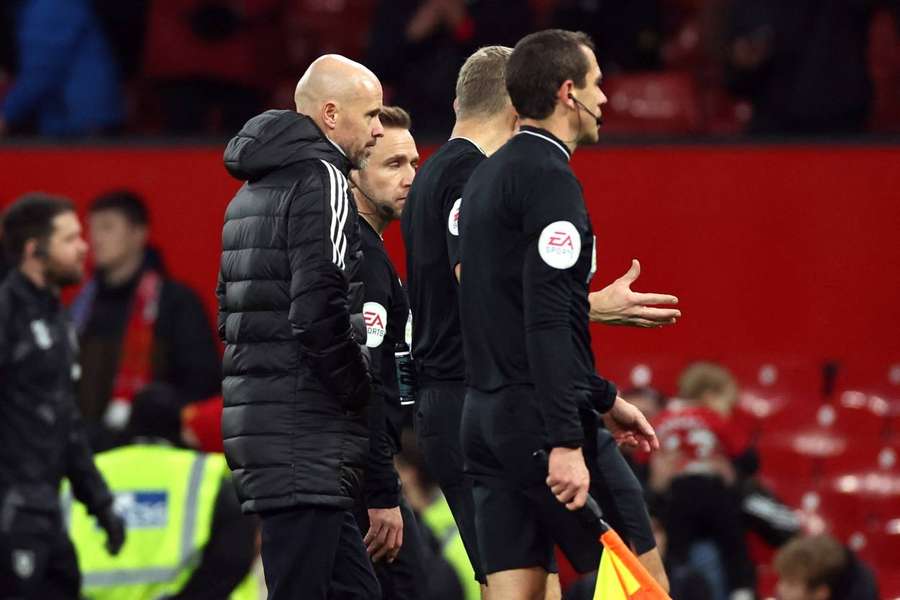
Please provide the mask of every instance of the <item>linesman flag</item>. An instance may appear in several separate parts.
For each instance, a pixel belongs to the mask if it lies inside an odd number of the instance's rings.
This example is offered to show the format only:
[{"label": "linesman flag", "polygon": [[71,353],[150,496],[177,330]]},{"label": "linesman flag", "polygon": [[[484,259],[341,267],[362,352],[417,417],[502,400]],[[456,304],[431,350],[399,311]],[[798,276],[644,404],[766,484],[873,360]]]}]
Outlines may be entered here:
[{"label": "linesman flag", "polygon": [[599,567],[593,600],[672,600],[638,560],[616,532],[610,528],[599,538],[604,547]]}]

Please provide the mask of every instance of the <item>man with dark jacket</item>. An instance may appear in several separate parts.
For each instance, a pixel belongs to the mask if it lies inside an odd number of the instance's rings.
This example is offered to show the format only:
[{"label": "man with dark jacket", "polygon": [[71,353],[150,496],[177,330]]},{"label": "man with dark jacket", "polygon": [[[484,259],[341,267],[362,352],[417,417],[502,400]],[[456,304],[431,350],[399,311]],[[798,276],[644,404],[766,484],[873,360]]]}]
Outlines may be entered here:
[{"label": "man with dark jacket", "polygon": [[246,182],[227,208],[222,242],[223,248],[217,293],[219,304],[218,330],[225,342],[222,431],[225,449],[244,512],[259,513],[262,519],[262,555],[270,599],[380,598],[380,591],[352,511],[367,461],[369,446],[366,410],[372,388],[362,348],[366,330],[362,316],[363,288],[356,280],[361,258],[357,211],[350,197],[347,176],[351,168],[362,166],[383,130],[379,118],[383,92],[377,78],[367,68],[339,56],[327,55],[316,59],[298,83],[295,95],[296,111],[268,111],[250,120],[225,150],[225,166],[233,176]]},{"label": "man with dark jacket", "polygon": [[70,480],[73,494],[95,516],[107,535],[107,548],[115,555],[124,543],[124,524],[112,509],[113,497],[94,464],[74,398],[74,382],[81,376],[77,356],[77,338],[59,300],[60,288],[80,282],[87,247],[74,208],[69,201],[42,195],[29,195],[14,203],[4,215],[2,238],[11,263],[16,265],[0,286],[0,478],[0,593],[4,597],[49,600],[60,598],[77,599],[81,582],[73,546],[63,529],[58,491],[64,477]]},{"label": "man with dark jacket", "polygon": [[122,437],[133,397],[150,382],[164,383],[174,388],[183,403],[201,400],[220,394],[221,361],[211,326],[200,299],[194,291],[169,277],[158,253],[148,245],[149,213],[139,195],[127,190],[118,190],[99,196],[91,205],[88,218],[96,275],[82,289],[70,309],[79,335],[83,375],[78,387],[79,406],[87,424],[92,448],[98,452],[126,442]]}]

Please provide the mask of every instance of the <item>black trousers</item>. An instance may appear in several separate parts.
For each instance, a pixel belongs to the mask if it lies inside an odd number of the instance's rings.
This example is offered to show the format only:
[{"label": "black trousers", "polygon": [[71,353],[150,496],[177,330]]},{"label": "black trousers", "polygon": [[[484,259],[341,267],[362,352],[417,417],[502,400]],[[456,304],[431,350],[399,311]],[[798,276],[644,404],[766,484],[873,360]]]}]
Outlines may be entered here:
[{"label": "black trousers", "polygon": [[44,526],[32,527],[14,523],[10,531],[0,532],[0,598],[22,600],[78,600],[81,581],[75,550],[66,533],[59,526],[48,529]]},{"label": "black trousers", "polygon": [[[383,600],[418,600],[426,598],[424,576],[425,549],[416,517],[404,499],[401,499],[400,508],[403,520],[403,544],[394,562],[388,564],[384,559],[374,565],[375,573],[381,587]],[[356,509],[356,516],[361,532],[365,535],[369,528],[368,512],[363,506]]]},{"label": "black trousers", "polygon": [[351,510],[309,506],[299,506],[281,511],[262,513],[262,557],[269,600],[381,600],[381,592],[354,516]]}]

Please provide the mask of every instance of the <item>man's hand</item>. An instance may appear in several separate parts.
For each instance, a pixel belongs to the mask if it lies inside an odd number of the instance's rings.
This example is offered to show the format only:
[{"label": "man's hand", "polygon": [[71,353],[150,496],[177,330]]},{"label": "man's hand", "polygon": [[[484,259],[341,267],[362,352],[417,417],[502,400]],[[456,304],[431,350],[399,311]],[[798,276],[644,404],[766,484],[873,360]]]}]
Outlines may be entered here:
[{"label": "man's hand", "polygon": [[111,504],[101,512],[97,518],[99,524],[104,530],[107,536],[106,545],[107,550],[112,556],[116,556],[120,551],[125,542],[126,533],[124,520],[114,511]]},{"label": "man's hand", "polygon": [[678,303],[678,297],[666,294],[633,292],[630,287],[640,274],[640,262],[634,258],[628,272],[598,292],[589,294],[591,321],[610,325],[620,325],[649,328],[662,326],[676,323],[681,314],[679,310],[672,308],[655,308],[651,305],[674,305]]},{"label": "man's hand", "polygon": [[564,503],[568,510],[578,510],[584,506],[589,492],[590,476],[586,466],[581,448],[575,448],[555,447],[550,451],[548,475],[546,482],[551,491],[560,503]]},{"label": "man's hand", "polygon": [[602,416],[606,426],[613,435],[618,445],[623,446],[638,447],[647,452],[659,449],[659,443],[654,430],[640,410],[622,398],[617,397],[611,410]]},{"label": "man's hand", "polygon": [[370,527],[363,541],[373,562],[377,562],[386,557],[389,564],[394,561],[403,543],[403,522],[400,507],[386,509],[368,509],[368,515],[370,523]]}]

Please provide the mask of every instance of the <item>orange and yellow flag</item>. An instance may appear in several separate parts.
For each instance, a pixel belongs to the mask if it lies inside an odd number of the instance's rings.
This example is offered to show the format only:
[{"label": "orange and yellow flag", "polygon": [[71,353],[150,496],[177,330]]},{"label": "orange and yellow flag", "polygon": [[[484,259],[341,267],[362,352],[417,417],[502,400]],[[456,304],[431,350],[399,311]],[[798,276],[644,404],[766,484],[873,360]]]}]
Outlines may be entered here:
[{"label": "orange and yellow flag", "polygon": [[640,563],[614,530],[608,530],[601,538],[604,548],[599,568],[593,600],[672,600]]}]

